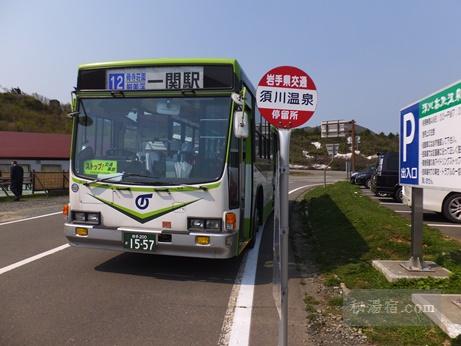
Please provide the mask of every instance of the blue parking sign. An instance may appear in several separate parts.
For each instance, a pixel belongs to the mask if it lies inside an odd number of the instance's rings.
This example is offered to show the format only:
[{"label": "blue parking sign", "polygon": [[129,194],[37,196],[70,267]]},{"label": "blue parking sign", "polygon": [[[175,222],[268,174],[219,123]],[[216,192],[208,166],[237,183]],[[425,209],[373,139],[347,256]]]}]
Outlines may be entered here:
[{"label": "blue parking sign", "polygon": [[419,102],[401,110],[400,116],[400,175],[399,173],[400,180],[400,184],[409,185],[418,185],[419,165]]}]

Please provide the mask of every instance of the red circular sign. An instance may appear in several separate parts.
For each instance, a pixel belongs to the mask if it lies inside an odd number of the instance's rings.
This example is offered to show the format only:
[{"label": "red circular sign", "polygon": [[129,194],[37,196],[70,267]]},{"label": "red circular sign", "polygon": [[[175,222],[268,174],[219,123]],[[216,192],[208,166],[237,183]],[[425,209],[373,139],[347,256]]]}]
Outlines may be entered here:
[{"label": "red circular sign", "polygon": [[265,119],[275,127],[288,129],[298,127],[307,122],[312,116],[315,111],[317,103],[317,91],[314,83],[307,73],[298,68],[290,66],[281,66],[272,69],[263,76],[258,85],[257,92],[257,105],[260,112]]}]

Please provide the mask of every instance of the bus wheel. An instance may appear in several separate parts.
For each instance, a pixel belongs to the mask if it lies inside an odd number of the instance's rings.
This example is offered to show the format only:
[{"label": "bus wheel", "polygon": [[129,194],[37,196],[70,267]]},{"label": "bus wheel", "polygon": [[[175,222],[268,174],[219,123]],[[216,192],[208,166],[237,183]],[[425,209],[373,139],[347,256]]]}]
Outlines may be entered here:
[{"label": "bus wheel", "polygon": [[251,249],[254,248],[256,241],[256,234],[260,224],[260,215],[259,208],[255,208],[254,212],[251,234],[251,239],[249,244],[249,248]]}]

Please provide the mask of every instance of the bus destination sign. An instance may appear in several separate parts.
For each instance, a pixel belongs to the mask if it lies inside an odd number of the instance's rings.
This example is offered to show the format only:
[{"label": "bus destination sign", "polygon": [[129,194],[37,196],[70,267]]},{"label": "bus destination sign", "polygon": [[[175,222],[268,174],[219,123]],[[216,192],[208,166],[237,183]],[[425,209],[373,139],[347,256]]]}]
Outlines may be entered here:
[{"label": "bus destination sign", "polygon": [[307,122],[312,116],[315,111],[317,103],[317,92],[316,87],[312,79],[305,72],[298,68],[290,66],[281,66],[270,70],[263,76],[258,85],[257,92],[257,104],[260,112],[265,119],[275,127],[288,129],[298,127]]},{"label": "bus destination sign", "polygon": [[215,65],[181,65],[159,66],[127,66],[108,68],[104,67],[98,68],[81,68],[78,75],[77,86],[77,90],[95,90],[128,91],[189,90],[194,90],[213,89],[217,90],[234,88],[234,76],[232,64],[217,64]]},{"label": "bus destination sign", "polygon": [[110,69],[106,71],[106,89],[111,90],[160,90],[183,89],[200,89],[204,88],[204,71],[203,66],[184,66],[180,67],[152,67],[140,68],[118,69]]}]

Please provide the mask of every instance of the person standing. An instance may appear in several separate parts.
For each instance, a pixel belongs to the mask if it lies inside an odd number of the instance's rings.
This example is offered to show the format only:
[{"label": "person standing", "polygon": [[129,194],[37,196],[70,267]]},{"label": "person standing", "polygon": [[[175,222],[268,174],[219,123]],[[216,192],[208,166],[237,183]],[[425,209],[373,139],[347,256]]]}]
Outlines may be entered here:
[{"label": "person standing", "polygon": [[24,172],[22,167],[17,164],[17,161],[13,161],[10,170],[10,180],[11,178],[10,188],[13,193],[15,196],[15,201],[19,201],[22,194],[23,182],[23,178]]}]

